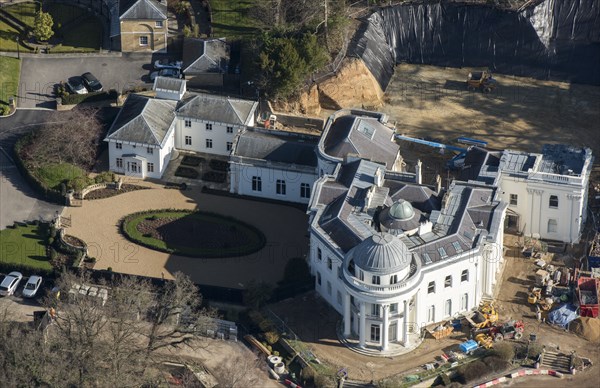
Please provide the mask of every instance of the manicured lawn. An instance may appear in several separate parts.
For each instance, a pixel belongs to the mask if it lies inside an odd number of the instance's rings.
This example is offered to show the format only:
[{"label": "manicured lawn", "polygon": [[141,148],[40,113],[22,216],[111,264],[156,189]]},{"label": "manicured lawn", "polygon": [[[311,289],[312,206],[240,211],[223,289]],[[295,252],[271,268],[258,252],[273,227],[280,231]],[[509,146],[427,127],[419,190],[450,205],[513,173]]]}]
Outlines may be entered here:
[{"label": "manicured lawn", "polygon": [[65,181],[79,177],[83,177],[87,176],[86,172],[80,168],[69,163],[58,163],[56,164],[48,164],[35,170],[35,174],[46,187],[52,188],[60,190],[60,184]]},{"label": "manicured lawn", "polygon": [[100,21],[95,18],[88,18],[86,22],[69,29],[68,33],[65,35],[61,46],[55,47],[50,51],[53,53],[78,52],[89,52],[96,51],[100,48],[102,29]]},{"label": "manicured lawn", "polygon": [[46,237],[41,231],[39,225],[28,225],[26,226],[20,226],[15,229],[10,228],[0,231],[0,261],[4,264],[15,264],[47,270],[51,270],[52,266],[47,258],[45,251],[46,243]]},{"label": "manicured lawn", "polygon": [[[50,50],[54,53],[71,52],[85,52],[96,51],[100,48],[102,40],[102,25],[100,20],[82,8],[65,4],[50,3],[43,6],[44,11],[50,13],[53,18],[55,35],[50,41],[50,43],[57,40],[61,43]],[[36,3],[26,2],[4,7],[4,10],[23,22],[31,29],[33,28],[36,9]],[[18,35],[17,31],[0,21],[0,51],[16,51],[15,39]],[[21,45],[20,50],[28,53],[30,50]],[[25,39],[22,34],[21,39]]]},{"label": "manicured lawn", "polygon": [[37,3],[31,2],[25,2],[10,6],[4,8],[5,11],[24,23],[29,26],[33,26],[35,17],[38,7]]},{"label": "manicured lawn", "polygon": [[261,25],[260,21],[256,20],[249,15],[248,11],[252,9],[259,0],[240,0],[236,1],[226,0],[210,0],[213,20],[212,21],[213,33],[215,37],[238,38],[254,34]]},{"label": "manicured lawn", "polygon": [[186,256],[206,258],[218,258],[242,256],[248,255],[258,251],[265,245],[265,237],[258,229],[235,219],[211,213],[173,210],[157,210],[157,211],[137,213],[127,216],[122,222],[121,230],[130,240],[152,249]]},{"label": "manicured lawn", "polygon": [[[17,52],[17,47],[16,38],[19,34],[15,29],[0,20],[0,51],[12,51]],[[22,46],[19,48],[24,52],[28,52],[30,51]]]},{"label": "manicured lawn", "polygon": [[21,63],[18,59],[10,57],[0,57],[0,104],[8,104],[9,100],[9,97],[17,94],[20,74],[20,67]]}]

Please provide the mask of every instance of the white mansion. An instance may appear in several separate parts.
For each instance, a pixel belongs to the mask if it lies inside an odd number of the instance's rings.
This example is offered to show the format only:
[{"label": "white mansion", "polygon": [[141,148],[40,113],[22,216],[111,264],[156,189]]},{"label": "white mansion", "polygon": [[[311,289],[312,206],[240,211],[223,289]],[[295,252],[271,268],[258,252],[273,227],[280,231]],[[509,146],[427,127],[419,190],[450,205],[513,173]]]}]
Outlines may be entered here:
[{"label": "white mansion", "polygon": [[320,137],[253,128],[257,104],[249,101],[185,93],[185,81],[158,79],[155,85],[158,99],[130,95],[107,135],[112,170],[142,177],[161,177],[174,148],[230,156],[230,192],[239,194],[308,204],[310,247],[307,260],[315,279],[316,290],[343,318],[342,336],[367,351],[376,353],[407,350],[416,345],[423,327],[448,319],[476,307],[483,298],[492,298],[503,267],[503,240],[505,227],[514,227],[527,235],[567,242],[578,242],[585,219],[589,175],[593,159],[590,150],[563,146],[545,146],[540,154],[527,154],[514,151],[497,152],[473,147],[468,153],[461,176],[444,191],[439,181],[434,187],[422,183],[420,161],[413,172],[405,171],[399,147],[393,140],[394,130],[387,125],[385,115],[361,110],[340,110],[329,118]]}]

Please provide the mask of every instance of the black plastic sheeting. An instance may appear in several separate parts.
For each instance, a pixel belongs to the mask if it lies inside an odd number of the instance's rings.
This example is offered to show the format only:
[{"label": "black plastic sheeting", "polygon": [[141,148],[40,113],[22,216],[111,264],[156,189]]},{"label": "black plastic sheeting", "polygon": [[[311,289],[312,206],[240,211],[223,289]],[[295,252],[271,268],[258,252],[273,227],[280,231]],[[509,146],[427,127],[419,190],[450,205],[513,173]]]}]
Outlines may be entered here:
[{"label": "black plastic sheeting", "polygon": [[545,79],[555,79],[587,84],[600,85],[600,0],[547,0],[535,7],[520,12],[500,10],[489,6],[456,4],[409,4],[384,8],[372,14],[356,34],[350,46],[349,56],[361,57],[384,91],[389,84],[396,64],[404,62],[453,67],[487,67],[494,72]]}]

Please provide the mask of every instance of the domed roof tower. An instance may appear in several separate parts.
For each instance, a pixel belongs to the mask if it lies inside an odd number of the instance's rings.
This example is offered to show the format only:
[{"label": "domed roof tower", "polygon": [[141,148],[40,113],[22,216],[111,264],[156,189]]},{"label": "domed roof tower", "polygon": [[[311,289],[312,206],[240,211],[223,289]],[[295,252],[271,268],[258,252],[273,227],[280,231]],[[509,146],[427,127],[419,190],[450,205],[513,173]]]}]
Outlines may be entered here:
[{"label": "domed roof tower", "polygon": [[381,274],[391,274],[403,271],[410,267],[412,256],[407,247],[400,239],[390,234],[384,233],[378,233],[364,240],[350,251],[347,256],[347,260],[353,260],[356,267],[370,273]]}]

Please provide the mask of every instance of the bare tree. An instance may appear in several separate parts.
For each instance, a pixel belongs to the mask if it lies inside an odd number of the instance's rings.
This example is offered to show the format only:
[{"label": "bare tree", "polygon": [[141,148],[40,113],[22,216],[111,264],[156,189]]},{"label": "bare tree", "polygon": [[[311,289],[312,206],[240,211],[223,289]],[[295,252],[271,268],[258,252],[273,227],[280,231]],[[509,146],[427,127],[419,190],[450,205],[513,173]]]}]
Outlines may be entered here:
[{"label": "bare tree", "polygon": [[213,370],[214,374],[219,383],[219,386],[225,388],[233,388],[258,386],[261,380],[259,373],[266,368],[265,363],[262,359],[255,354],[249,357],[247,354],[237,354],[236,356],[229,359]]},{"label": "bare tree", "polygon": [[201,307],[202,299],[196,287],[186,275],[179,272],[174,274],[175,280],[167,284],[156,296],[149,312],[149,328],[141,333],[146,337],[146,359],[150,360],[153,354],[162,349],[173,347],[187,346],[191,348],[195,346],[200,346],[196,336],[205,334],[209,330],[216,330],[213,318],[217,316],[215,312]]},{"label": "bare tree", "polygon": [[85,168],[90,168],[94,164],[103,131],[103,126],[97,116],[97,110],[87,109],[75,109],[68,112],[57,113],[33,135],[31,144],[24,150],[26,159],[42,163],[51,162],[67,162]]}]

